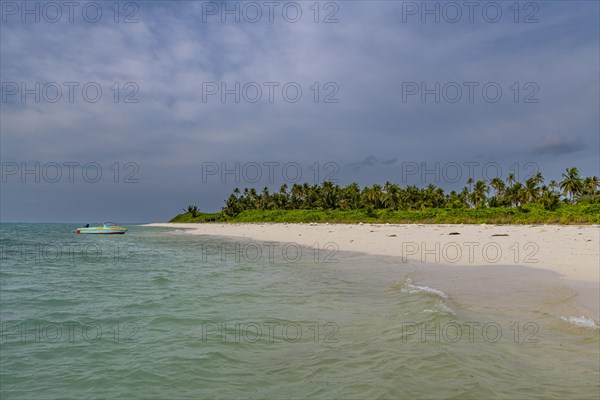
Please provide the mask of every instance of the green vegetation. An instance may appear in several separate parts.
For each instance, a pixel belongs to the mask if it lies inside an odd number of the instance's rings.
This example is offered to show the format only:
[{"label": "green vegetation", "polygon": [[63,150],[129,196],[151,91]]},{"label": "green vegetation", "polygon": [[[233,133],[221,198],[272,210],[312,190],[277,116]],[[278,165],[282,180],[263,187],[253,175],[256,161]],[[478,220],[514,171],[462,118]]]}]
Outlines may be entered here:
[{"label": "green vegetation", "polygon": [[188,205],[187,209],[183,209],[185,213],[190,215],[192,219],[195,219],[198,215],[200,212],[200,208],[195,205]]},{"label": "green vegetation", "polygon": [[193,217],[191,213],[187,213],[179,214],[169,222],[190,223],[215,222],[222,219],[222,213],[205,213],[199,212]]},{"label": "green vegetation", "polygon": [[294,184],[289,191],[287,185],[282,185],[278,192],[270,193],[266,186],[260,194],[253,188],[243,190],[243,194],[237,187],[226,201],[220,213],[211,214],[201,213],[196,206],[188,206],[186,213],[178,215],[170,222],[319,222],[342,223],[372,222],[379,223],[459,223],[536,224],[540,223],[573,224],[600,223],[600,197],[598,177],[580,178],[578,168],[568,168],[562,176],[561,182],[552,181],[546,186],[541,172],[523,182],[517,182],[511,173],[505,181],[496,177],[489,182],[482,180],[475,182],[470,178],[462,191],[446,193],[433,185],[422,188],[410,185],[402,188],[395,184],[388,182],[383,186],[376,184],[361,189],[355,182],[343,188],[326,180],[322,185]]}]

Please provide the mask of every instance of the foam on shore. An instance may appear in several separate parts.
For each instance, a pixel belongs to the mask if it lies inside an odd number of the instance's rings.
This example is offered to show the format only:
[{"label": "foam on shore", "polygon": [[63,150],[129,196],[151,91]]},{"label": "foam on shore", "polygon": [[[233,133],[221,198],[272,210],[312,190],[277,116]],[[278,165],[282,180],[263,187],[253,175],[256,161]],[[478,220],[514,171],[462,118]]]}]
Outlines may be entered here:
[{"label": "foam on shore", "polygon": [[593,320],[582,315],[583,316],[577,316],[561,317],[561,319],[572,324],[582,327],[595,329],[599,329],[600,325],[597,325]]}]

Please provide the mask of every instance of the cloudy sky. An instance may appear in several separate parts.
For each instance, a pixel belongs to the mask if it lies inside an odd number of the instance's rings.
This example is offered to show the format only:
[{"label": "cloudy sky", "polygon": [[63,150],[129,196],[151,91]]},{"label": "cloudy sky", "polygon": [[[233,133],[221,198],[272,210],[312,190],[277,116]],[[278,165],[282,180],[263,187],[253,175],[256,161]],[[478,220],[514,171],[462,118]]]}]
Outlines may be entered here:
[{"label": "cloudy sky", "polygon": [[204,211],[217,211],[234,187],[278,188],[281,183],[310,182],[332,179],[344,185],[356,180],[361,185],[391,181],[422,186],[432,183],[447,189],[460,189],[471,174],[476,180],[515,173],[522,179],[540,169],[548,180],[558,179],[566,167],[578,166],[583,175],[600,175],[599,2],[591,1],[493,2],[477,2],[472,7],[460,2],[336,1],[228,2],[173,1],[81,2],[69,7],[60,2],[2,2],[0,45],[2,186],[0,217],[2,221],[48,221],[83,222],[109,220],[139,222],[168,220],[189,203],[198,204]]}]

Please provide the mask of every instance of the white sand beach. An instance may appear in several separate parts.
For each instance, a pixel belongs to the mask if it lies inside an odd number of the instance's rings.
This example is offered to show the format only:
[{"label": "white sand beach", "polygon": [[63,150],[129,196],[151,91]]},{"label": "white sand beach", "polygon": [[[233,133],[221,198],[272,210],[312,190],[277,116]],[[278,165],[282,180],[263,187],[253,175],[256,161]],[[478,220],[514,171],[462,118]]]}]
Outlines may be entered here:
[{"label": "white sand beach", "polygon": [[154,223],[148,225],[190,229],[190,234],[222,236],[272,242],[291,242],[310,247],[318,245],[322,248],[328,243],[334,243],[342,251],[360,252],[369,254],[399,257],[404,261],[434,263],[446,265],[476,266],[487,265],[519,265],[555,271],[565,279],[590,283],[600,283],[600,226],[596,225],[484,225],[364,224],[289,224],[283,223],[199,224]]}]

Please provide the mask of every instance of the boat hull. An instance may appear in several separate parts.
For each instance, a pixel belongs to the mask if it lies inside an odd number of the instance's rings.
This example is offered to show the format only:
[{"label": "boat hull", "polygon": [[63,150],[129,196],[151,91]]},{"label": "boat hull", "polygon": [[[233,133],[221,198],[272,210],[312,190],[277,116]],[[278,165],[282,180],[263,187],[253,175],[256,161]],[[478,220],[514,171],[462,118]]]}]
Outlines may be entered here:
[{"label": "boat hull", "polygon": [[78,228],[76,232],[78,234],[101,234],[105,235],[116,234],[124,234],[127,232],[127,228],[117,227],[95,227],[93,228]]},{"label": "boat hull", "polygon": [[121,231],[117,232],[113,231],[105,232],[107,231],[102,232],[98,231],[94,232],[85,231],[77,230],[77,234],[102,234],[106,235],[117,234],[124,234],[127,232],[125,231]]}]

